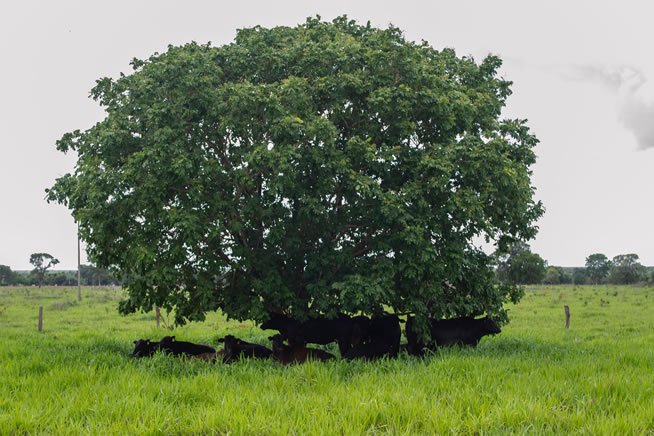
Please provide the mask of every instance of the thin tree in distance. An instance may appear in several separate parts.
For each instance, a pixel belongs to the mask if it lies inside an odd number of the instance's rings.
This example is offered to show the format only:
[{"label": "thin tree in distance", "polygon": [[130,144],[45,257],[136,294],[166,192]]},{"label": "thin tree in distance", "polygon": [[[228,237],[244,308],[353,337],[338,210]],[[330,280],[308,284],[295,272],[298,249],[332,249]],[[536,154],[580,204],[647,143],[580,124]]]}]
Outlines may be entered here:
[{"label": "thin tree in distance", "polygon": [[48,269],[59,263],[59,260],[55,258],[51,255],[47,253],[32,253],[29,261],[34,267],[32,273],[37,276],[39,283],[39,287],[41,287],[46,273]]}]

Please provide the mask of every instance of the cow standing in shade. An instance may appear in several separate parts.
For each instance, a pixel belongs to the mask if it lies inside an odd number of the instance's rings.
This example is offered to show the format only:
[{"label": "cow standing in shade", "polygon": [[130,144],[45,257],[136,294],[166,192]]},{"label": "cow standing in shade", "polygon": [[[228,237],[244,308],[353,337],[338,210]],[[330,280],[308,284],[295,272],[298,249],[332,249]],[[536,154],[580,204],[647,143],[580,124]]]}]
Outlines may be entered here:
[{"label": "cow standing in shade", "polygon": [[501,330],[495,321],[487,317],[476,319],[466,317],[446,320],[431,321],[431,337],[437,346],[464,345],[476,346],[483,336],[497,334],[501,333]]},{"label": "cow standing in shade", "polygon": [[369,342],[360,344],[354,347],[341,357],[346,360],[363,359],[371,360],[381,358],[389,354],[389,348],[387,344],[378,342]]},{"label": "cow standing in shade", "polygon": [[335,319],[315,318],[302,322],[292,319],[286,315],[274,313],[270,313],[270,318],[261,325],[261,329],[270,329],[279,331],[282,338],[288,340],[290,346],[301,346],[308,343],[324,345],[334,342],[338,342],[340,352],[343,355],[355,345],[360,342],[359,336],[362,336],[360,325],[362,321],[355,321],[358,317],[352,318],[343,314],[339,314]]},{"label": "cow standing in shade", "polygon": [[386,356],[393,358],[397,357],[399,352],[401,333],[400,320],[396,315],[384,314],[384,315],[368,319],[364,317],[359,317],[358,324],[360,339],[359,343],[342,355],[343,358],[349,360],[360,358],[369,359],[374,359]]},{"label": "cow standing in shade", "polygon": [[291,318],[286,315],[278,313],[269,313],[269,318],[267,321],[263,322],[260,328],[264,330],[277,330],[283,338],[289,340],[296,337],[299,333],[301,329],[301,322]]},{"label": "cow standing in shade", "polygon": [[[476,319],[468,317],[440,320],[431,320],[430,325],[430,331],[432,343],[436,346],[444,346],[459,345],[476,346],[483,336],[502,333],[500,327],[491,319],[487,317]],[[425,348],[431,348],[417,339],[417,336],[413,330],[413,320],[411,316],[407,322],[407,331],[408,349],[410,354],[421,355]]]}]

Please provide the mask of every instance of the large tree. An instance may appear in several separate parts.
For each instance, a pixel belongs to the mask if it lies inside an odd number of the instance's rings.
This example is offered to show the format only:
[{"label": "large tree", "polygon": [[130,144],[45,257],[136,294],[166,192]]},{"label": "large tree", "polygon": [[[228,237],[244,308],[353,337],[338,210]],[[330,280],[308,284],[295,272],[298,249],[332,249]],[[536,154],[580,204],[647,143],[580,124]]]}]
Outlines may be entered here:
[{"label": "large tree", "polygon": [[587,273],[592,283],[599,284],[607,277],[611,268],[611,261],[607,257],[607,256],[601,253],[590,254],[586,259],[586,267]]},{"label": "large tree", "polygon": [[512,83],[497,76],[502,60],[490,55],[479,64],[448,49],[437,51],[426,43],[410,43],[395,26],[383,30],[339,18],[330,23],[311,18],[301,26],[240,29],[233,43],[218,47],[191,43],[142,60],[132,60],[132,74],[100,79],[90,95],[106,109],[106,118],[88,130],[65,134],[56,147],[79,154],[74,173],[60,178],[48,192],[49,200],[66,204],[72,211],[92,259],[102,268],[111,268],[127,281],[128,297],[119,307],[123,313],[160,307],[175,310],[177,322],[204,319],[205,313],[219,308],[232,318],[266,320],[268,310],[283,311],[301,319],[321,313],[331,317],[340,312],[373,314],[386,308],[417,314],[420,323],[428,313],[433,317],[488,314],[505,322],[504,302],[521,294],[512,286],[496,286],[491,258],[473,245],[472,239],[481,235],[504,251],[511,241],[532,239],[536,232],[534,223],[544,210],[534,199],[530,178],[536,140],[522,120],[499,119]]},{"label": "large tree", "polygon": [[546,268],[544,278],[543,276],[542,282],[545,284],[560,284],[561,282],[561,271],[555,267],[551,266]]},{"label": "large tree", "polygon": [[[540,255],[531,252],[529,245],[523,242],[516,242],[505,252],[498,251],[496,254],[498,259],[497,272],[498,279],[502,282],[518,284],[539,284],[546,276],[546,262]],[[557,273],[557,281],[560,276],[560,272],[553,268]]]},{"label": "large tree", "polygon": [[36,277],[40,287],[42,286],[44,279],[47,270],[59,263],[59,260],[55,258],[51,255],[47,253],[33,253],[30,256],[29,262],[34,266],[34,268],[31,273]]},{"label": "large tree", "polygon": [[619,284],[630,284],[648,280],[646,267],[639,263],[639,255],[631,253],[633,254],[628,254],[618,255],[614,257],[611,263],[611,267],[609,279],[612,283]]},{"label": "large tree", "polygon": [[0,285],[10,285],[14,284],[14,273],[9,266],[4,265],[0,265]]}]

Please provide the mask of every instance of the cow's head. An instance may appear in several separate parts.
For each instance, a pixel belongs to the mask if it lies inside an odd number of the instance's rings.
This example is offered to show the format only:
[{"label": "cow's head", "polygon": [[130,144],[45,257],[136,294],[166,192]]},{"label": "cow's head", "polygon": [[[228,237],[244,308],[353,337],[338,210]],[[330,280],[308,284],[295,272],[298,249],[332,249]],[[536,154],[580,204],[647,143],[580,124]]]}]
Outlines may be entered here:
[{"label": "cow's head", "polygon": [[224,343],[225,345],[225,350],[231,350],[233,347],[241,344],[241,340],[237,338],[232,335],[226,335],[225,337],[218,339],[219,344],[220,343]]},{"label": "cow's head", "polygon": [[131,357],[144,357],[152,355],[156,349],[156,344],[152,343],[149,339],[140,339],[133,342],[135,346],[133,353],[132,352]]},{"label": "cow's head", "polygon": [[225,359],[226,359],[225,363],[230,363],[233,359],[238,357],[242,348],[238,346],[242,345],[242,341],[232,335],[228,335],[223,338],[219,339],[218,342],[223,342],[224,344]]},{"label": "cow's head", "polygon": [[167,336],[163,338],[162,338],[160,342],[161,345],[164,346],[168,345],[175,342],[176,341],[175,336]]},{"label": "cow's head", "polygon": [[497,334],[501,333],[501,329],[500,328],[495,321],[488,317],[484,317],[486,318],[483,318],[483,323],[484,331],[488,334]]},{"label": "cow's head", "polygon": [[277,334],[268,338],[272,343],[272,347],[274,352],[276,353],[284,349],[284,338],[281,334]]}]

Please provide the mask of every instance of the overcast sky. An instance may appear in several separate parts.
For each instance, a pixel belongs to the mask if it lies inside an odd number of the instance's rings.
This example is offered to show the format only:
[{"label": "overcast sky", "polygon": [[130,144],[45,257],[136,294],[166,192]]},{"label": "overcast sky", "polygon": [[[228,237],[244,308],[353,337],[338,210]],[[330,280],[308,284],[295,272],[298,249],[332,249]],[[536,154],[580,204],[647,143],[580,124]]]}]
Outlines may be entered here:
[{"label": "overcast sky", "polygon": [[221,45],[232,41],[238,28],[255,26],[296,25],[317,14],[328,21],[341,14],[384,28],[390,23],[404,30],[408,40],[426,40],[435,48],[453,47],[459,56],[472,55],[479,61],[490,52],[504,59],[501,75],[515,83],[504,116],[525,118],[541,142],[536,148],[537,158],[532,181],[546,209],[537,238],[531,242],[532,251],[539,253],[550,265],[581,266],[589,254],[600,252],[610,256],[636,252],[644,265],[654,265],[654,201],[652,194],[654,167],[654,10],[650,2],[566,1],[529,2],[523,1],[392,1],[261,1],[255,2],[114,0],[110,2],[28,1],[0,3],[0,42],[2,61],[0,72],[0,263],[17,270],[30,269],[29,256],[35,252],[48,252],[62,261],[56,269],[76,269],[76,228],[69,211],[63,206],[46,203],[44,189],[73,168],[77,156],[56,151],[55,141],[68,131],[88,128],[103,118],[103,112],[88,96],[97,78],[131,72],[129,60],[165,51],[168,44],[178,45],[191,41]]}]

